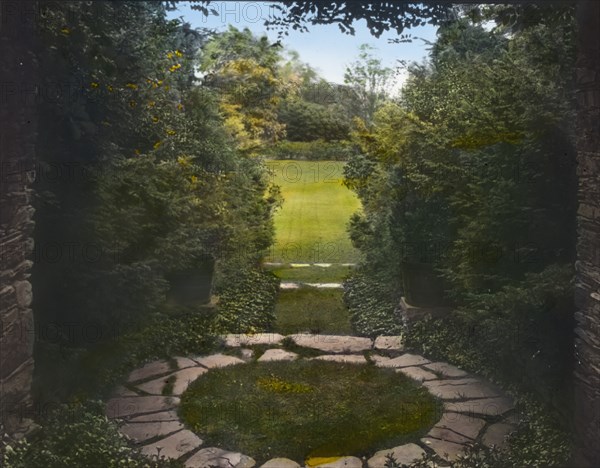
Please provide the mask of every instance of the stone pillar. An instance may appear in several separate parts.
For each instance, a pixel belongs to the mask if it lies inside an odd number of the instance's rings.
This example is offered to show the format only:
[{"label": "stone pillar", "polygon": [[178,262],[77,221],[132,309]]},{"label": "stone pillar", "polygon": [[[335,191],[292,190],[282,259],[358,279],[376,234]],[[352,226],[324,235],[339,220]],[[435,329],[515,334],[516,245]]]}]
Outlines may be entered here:
[{"label": "stone pillar", "polygon": [[580,0],[578,5],[579,49],[576,68],[578,89],[577,94],[578,108],[577,127],[578,175],[579,183],[578,192],[579,206],[577,219],[578,231],[576,274],[576,311],[575,346],[576,360],[575,364],[574,423],[577,438],[573,465],[580,467],[600,466],[600,236],[600,3],[596,0]]},{"label": "stone pillar", "polygon": [[37,114],[34,100],[36,90],[37,64],[34,46],[35,2],[2,1],[0,5],[0,68],[2,79],[0,83],[0,349],[0,425],[9,435],[18,436],[28,429],[29,421],[24,416],[31,406],[31,386],[33,371],[33,340],[32,287],[28,279],[32,265],[33,239],[33,209],[31,202],[36,138],[37,134]]}]

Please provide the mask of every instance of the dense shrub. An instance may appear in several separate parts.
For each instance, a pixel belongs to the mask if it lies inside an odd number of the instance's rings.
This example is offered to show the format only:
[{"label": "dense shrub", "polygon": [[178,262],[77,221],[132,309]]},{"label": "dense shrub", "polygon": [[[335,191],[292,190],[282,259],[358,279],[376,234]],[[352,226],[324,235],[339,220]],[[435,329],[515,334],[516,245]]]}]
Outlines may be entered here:
[{"label": "dense shrub", "polygon": [[322,139],[307,142],[299,141],[290,141],[284,140],[277,143],[271,147],[266,151],[265,156],[272,159],[320,160],[346,160],[356,152],[352,144],[347,141],[326,141]]},{"label": "dense shrub", "polygon": [[61,405],[53,410],[42,423],[42,428],[31,435],[28,439],[6,445],[3,449],[1,465],[7,468],[62,468],[79,467],[102,468],[168,468],[184,467],[182,463],[165,460],[153,460],[144,456],[137,450],[129,447],[127,439],[119,433],[116,424],[106,419],[102,402],[91,401],[84,404]]},{"label": "dense shrub", "polygon": [[275,303],[279,287],[279,279],[272,273],[255,269],[239,272],[238,276],[223,280],[217,292],[219,297],[218,309],[216,324],[220,331],[232,333],[247,333],[271,330],[275,320]]},{"label": "dense shrub", "polygon": [[395,291],[390,288],[388,282],[381,281],[362,272],[357,272],[344,282],[344,301],[349,309],[351,326],[356,334],[363,336],[391,335],[398,334],[401,330],[401,322],[396,309],[399,297]]},{"label": "dense shrub", "polygon": [[564,331],[572,329],[572,290],[570,281],[572,277],[572,267],[551,266],[538,274],[529,274],[521,284],[506,287],[497,293],[473,296],[469,303],[442,320],[424,320],[413,325],[405,334],[405,341],[407,346],[421,351],[432,358],[448,360],[460,366],[536,394],[549,402],[563,393],[565,380],[570,374],[572,347],[571,336]]},{"label": "dense shrub", "polygon": [[104,341],[89,349],[77,348],[70,348],[53,343],[43,342],[38,343],[38,357],[36,361],[37,378],[34,382],[36,399],[41,402],[56,401],[67,401],[74,396],[81,398],[104,398],[128,372],[147,361],[158,359],[168,359],[176,355],[199,354],[209,352],[216,345],[216,335],[214,327],[214,311],[202,309],[206,312],[191,310],[171,315],[161,313],[149,317],[147,323],[126,333],[120,334],[119,330],[113,330],[117,335],[113,339]]}]

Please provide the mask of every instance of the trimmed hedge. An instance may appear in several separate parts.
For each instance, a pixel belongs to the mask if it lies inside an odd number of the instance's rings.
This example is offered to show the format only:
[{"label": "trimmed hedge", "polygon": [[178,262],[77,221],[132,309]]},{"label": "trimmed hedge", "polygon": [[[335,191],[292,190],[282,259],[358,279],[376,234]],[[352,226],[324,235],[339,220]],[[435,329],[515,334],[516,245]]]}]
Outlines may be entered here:
[{"label": "trimmed hedge", "polygon": [[222,333],[249,333],[272,330],[275,320],[275,304],[279,288],[280,279],[273,274],[262,270],[255,269],[241,272],[235,281],[225,282],[218,292],[219,299],[216,325]]},{"label": "trimmed hedge", "polygon": [[344,282],[344,288],[343,299],[350,312],[350,320],[352,328],[355,334],[362,336],[375,337],[379,335],[398,335],[402,330],[402,324],[396,309],[399,299],[394,291],[384,282],[371,277],[364,273],[357,271]]}]

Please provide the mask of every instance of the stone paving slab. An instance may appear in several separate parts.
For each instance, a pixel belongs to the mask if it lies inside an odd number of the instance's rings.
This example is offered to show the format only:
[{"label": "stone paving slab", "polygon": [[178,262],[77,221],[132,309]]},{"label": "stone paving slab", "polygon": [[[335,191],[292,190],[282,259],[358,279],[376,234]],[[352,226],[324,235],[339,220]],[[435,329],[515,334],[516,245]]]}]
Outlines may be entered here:
[{"label": "stone paving slab", "polygon": [[363,466],[362,462],[359,458],[355,457],[342,457],[338,459],[338,460],[322,464],[317,465],[313,468],[362,468]]},{"label": "stone paving slab", "polygon": [[421,442],[432,449],[439,457],[447,461],[455,461],[458,457],[464,451],[463,445],[437,439],[429,438],[426,437],[421,439]]},{"label": "stone paving slab", "polygon": [[258,360],[260,362],[286,361],[290,361],[295,360],[298,356],[298,354],[281,349],[269,349],[262,354]]},{"label": "stone paving slab", "polygon": [[449,429],[470,439],[476,439],[486,424],[485,420],[471,416],[471,415],[459,413],[445,412],[440,420],[435,427]]},{"label": "stone paving slab", "polygon": [[437,384],[429,385],[432,381],[423,383],[432,394],[444,400],[457,400],[481,398],[490,398],[499,396],[499,392],[490,386],[480,382],[461,385]]},{"label": "stone paving slab", "polygon": [[498,397],[494,398],[490,398],[473,400],[462,402],[448,402],[444,403],[444,408],[446,411],[477,415],[499,416],[515,408],[510,398],[505,397]]},{"label": "stone paving slab", "polygon": [[160,456],[164,456],[171,459],[177,459],[201,446],[203,442],[195,433],[185,429],[150,444],[146,445],[141,448],[141,452],[147,456],[154,456],[158,454],[158,448],[160,448]]},{"label": "stone paving slab", "polygon": [[190,457],[185,463],[185,467],[194,468],[253,468],[256,464],[255,460],[241,453],[229,451],[213,447],[202,449]]},{"label": "stone paving slab", "polygon": [[233,347],[257,345],[275,345],[280,344],[284,337],[283,335],[276,333],[259,333],[255,334],[232,334],[224,335],[223,338],[226,346]]},{"label": "stone paving slab", "polygon": [[371,339],[362,337],[331,335],[307,334],[295,334],[290,336],[295,343],[300,346],[316,349],[332,353],[357,353],[371,349],[373,343]]},{"label": "stone paving slab", "polygon": [[404,349],[404,345],[402,343],[402,336],[383,336],[383,335],[376,338],[374,344],[374,348],[378,350],[386,350],[401,351]]},{"label": "stone paving slab", "polygon": [[157,412],[173,409],[179,404],[179,398],[174,397],[156,396],[138,396],[134,397],[114,398],[108,401],[106,407],[106,416],[111,419],[120,418],[148,413]]},{"label": "stone paving slab", "polygon": [[251,360],[254,355],[254,353],[252,349],[245,348],[241,348],[240,350],[241,358],[244,360]]},{"label": "stone paving slab", "polygon": [[137,396],[137,393],[136,393],[121,385],[120,385],[116,387],[111,396],[114,397],[124,397]]},{"label": "stone paving slab", "polygon": [[175,378],[175,382],[173,387],[172,394],[178,396],[182,394],[194,380],[208,371],[207,369],[200,367],[191,367],[189,368],[183,369],[173,374]]},{"label": "stone paving slab", "polygon": [[469,374],[461,369],[457,367],[447,363],[443,362],[435,362],[430,364],[425,365],[425,367],[447,377],[461,377],[466,376]]},{"label": "stone paving slab", "polygon": [[437,376],[436,379],[431,381],[427,382],[426,387],[430,387],[442,385],[459,385],[472,384],[476,384],[484,382],[482,379],[476,378],[447,378],[439,379]]},{"label": "stone paving slab", "polygon": [[460,444],[464,444],[472,441],[472,440],[453,431],[449,429],[445,428],[438,427],[434,427],[427,433],[427,437],[438,439],[451,442]]},{"label": "stone paving slab", "polygon": [[360,364],[366,364],[367,362],[366,358],[362,355],[354,355],[323,355],[312,358],[312,359],[326,361],[343,363]]},{"label": "stone paving slab", "polygon": [[172,410],[164,411],[156,413],[147,414],[133,417],[128,420],[130,422],[145,422],[168,421],[179,421],[179,417],[176,411]]},{"label": "stone paving slab", "polygon": [[239,364],[243,364],[244,362],[242,359],[232,356],[221,354],[214,354],[212,355],[194,358],[197,363],[209,369],[225,367],[231,365]]},{"label": "stone paving slab", "polygon": [[268,461],[259,468],[302,468],[299,464],[290,459],[286,458],[275,458]]},{"label": "stone paving slab", "polygon": [[401,373],[414,380],[421,382],[430,380],[437,379],[436,375],[420,367],[413,366],[411,367],[407,367],[396,369],[396,373]]},{"label": "stone paving slab", "polygon": [[136,442],[143,442],[161,436],[165,436],[180,430],[185,426],[178,421],[161,421],[159,422],[128,422],[120,428],[120,431]]},{"label": "stone paving slab", "polygon": [[184,369],[189,367],[193,367],[197,366],[197,363],[193,360],[189,358],[185,357],[176,357],[174,358],[177,364],[178,369]]},{"label": "stone paving slab", "polygon": [[137,387],[138,389],[151,395],[162,395],[163,389],[167,383],[174,380],[172,373],[168,375],[164,376],[157,379],[146,382],[142,384],[138,384]]},{"label": "stone paving slab", "polygon": [[488,447],[492,445],[499,447],[503,447],[506,443],[505,437],[516,429],[514,425],[506,423],[501,422],[499,423],[493,424],[487,428],[482,438],[482,443]]},{"label": "stone paving slab", "polygon": [[147,364],[142,367],[131,372],[127,380],[129,382],[136,382],[154,377],[168,373],[172,370],[168,362],[163,360],[155,361]]},{"label": "stone paving slab", "polygon": [[307,286],[322,289],[342,289],[343,287],[342,283],[303,283]]},{"label": "stone paving slab", "polygon": [[371,356],[371,358],[375,363],[378,367],[393,368],[409,367],[418,366],[429,363],[430,361],[421,356],[407,353],[395,358],[390,358],[382,356],[376,355]]},{"label": "stone paving slab", "polygon": [[416,444],[410,443],[389,449],[381,450],[375,453],[368,461],[368,468],[380,468],[384,467],[387,460],[386,456],[391,453],[399,464],[409,464],[417,460],[421,459],[426,452]]}]

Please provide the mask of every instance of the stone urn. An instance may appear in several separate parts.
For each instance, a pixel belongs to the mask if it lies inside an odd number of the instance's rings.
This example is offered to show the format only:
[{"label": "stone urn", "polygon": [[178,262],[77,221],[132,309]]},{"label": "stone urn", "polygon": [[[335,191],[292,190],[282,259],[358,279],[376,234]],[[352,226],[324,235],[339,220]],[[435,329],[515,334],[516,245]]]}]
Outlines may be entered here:
[{"label": "stone urn", "polygon": [[202,261],[195,267],[170,273],[167,277],[170,284],[168,295],[169,300],[183,305],[202,304],[206,304],[210,302],[212,293],[213,285],[215,263],[213,259],[208,259]]},{"label": "stone urn", "polygon": [[444,281],[436,271],[431,263],[415,262],[410,262],[406,261],[401,264],[401,269],[403,281],[404,297],[409,304],[419,307],[441,307],[447,305],[448,301],[445,294]]}]

